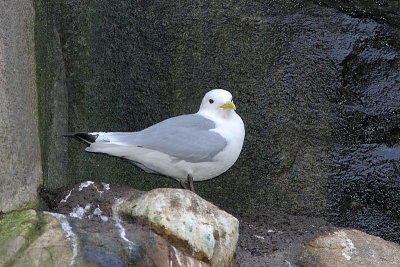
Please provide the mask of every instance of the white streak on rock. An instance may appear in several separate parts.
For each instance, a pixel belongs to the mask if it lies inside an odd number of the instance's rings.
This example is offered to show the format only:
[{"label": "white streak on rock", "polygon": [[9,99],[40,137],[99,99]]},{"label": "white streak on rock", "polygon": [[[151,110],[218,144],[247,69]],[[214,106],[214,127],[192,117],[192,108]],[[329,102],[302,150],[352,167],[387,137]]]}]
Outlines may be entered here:
[{"label": "white streak on rock", "polygon": [[173,259],[172,258],[173,256],[170,250],[169,252],[169,267],[173,267]]},{"label": "white streak on rock", "polygon": [[263,236],[255,235],[253,236],[256,237],[256,238],[264,240],[265,238]]},{"label": "white streak on rock", "polygon": [[[93,185],[93,186],[101,196],[102,192],[103,193],[105,192],[98,189],[98,188],[93,181],[87,181],[83,183],[80,184],[82,185],[80,185],[78,190],[81,191],[83,188],[88,187],[92,185]],[[105,190],[109,190],[110,189],[109,184],[102,183]]]},{"label": "white streak on rock", "polygon": [[69,216],[76,218],[82,219],[89,210],[91,206],[91,204],[88,204],[84,207],[86,208],[81,207],[78,205],[75,207],[71,213],[69,213]]},{"label": "white streak on rock", "polygon": [[[132,250],[135,244],[133,242],[126,238],[126,233],[125,229],[121,223],[121,220],[116,211],[114,211],[113,214],[113,220],[115,221],[115,225],[119,230],[121,239],[128,243],[128,249],[131,250]],[[117,199],[116,202],[116,204],[120,204],[124,202],[123,201],[122,199]]]},{"label": "white streak on rock", "polygon": [[126,237],[126,233],[125,229],[122,225],[120,221],[120,219],[119,218],[117,222],[116,220],[115,226],[119,229],[121,239],[122,239],[126,242],[128,243],[128,249],[132,250],[134,245],[134,243],[128,239]]},{"label": "white streak on rock", "polygon": [[88,187],[93,184],[95,183],[91,181],[87,181],[83,183],[81,183],[81,185],[79,186],[79,190],[80,192],[83,188]]},{"label": "white streak on rock", "polygon": [[[172,247],[174,251],[175,256],[176,260],[177,258],[178,266],[183,266],[180,257],[182,256],[182,252],[178,250],[173,246],[170,247]],[[171,263],[172,265],[172,259],[170,259],[170,264],[172,267]]]},{"label": "white streak on rock", "polygon": [[352,241],[348,238],[346,233],[344,232],[339,232],[339,236],[343,239],[344,239],[344,243],[343,246],[344,246],[342,254],[345,258],[346,260],[350,260],[351,258],[351,254],[353,254],[354,253],[356,249]]},{"label": "white streak on rock", "polygon": [[105,191],[110,190],[110,185],[105,183],[102,183],[102,184],[104,188],[104,190],[107,190]]},{"label": "white streak on rock", "polygon": [[286,260],[285,261],[286,265],[289,267],[294,267],[291,263],[290,261]]},{"label": "white streak on rock", "polygon": [[68,198],[69,198],[72,192],[72,189],[67,196],[59,202],[61,203],[66,202]]},{"label": "white streak on rock", "polygon": [[354,253],[355,249],[355,247],[353,243],[350,239],[347,238],[346,241],[346,246],[344,250],[343,255],[345,256],[346,260],[350,260],[351,258],[351,256],[350,255]]},{"label": "white streak on rock", "polygon": [[103,215],[102,216],[102,212],[98,206],[93,212],[93,215],[98,216],[99,216],[102,221],[108,221],[109,218],[107,216]]},{"label": "white streak on rock", "polygon": [[56,217],[59,221],[62,228],[66,233],[66,239],[71,240],[72,246],[73,256],[72,254],[71,260],[69,266],[73,266],[75,263],[75,258],[77,257],[78,253],[78,240],[76,235],[72,230],[72,228],[69,223],[65,215],[61,214],[48,212],[43,212],[46,214]]},{"label": "white streak on rock", "polygon": [[109,219],[107,216],[103,215],[100,216],[100,217],[102,221],[107,222]]}]

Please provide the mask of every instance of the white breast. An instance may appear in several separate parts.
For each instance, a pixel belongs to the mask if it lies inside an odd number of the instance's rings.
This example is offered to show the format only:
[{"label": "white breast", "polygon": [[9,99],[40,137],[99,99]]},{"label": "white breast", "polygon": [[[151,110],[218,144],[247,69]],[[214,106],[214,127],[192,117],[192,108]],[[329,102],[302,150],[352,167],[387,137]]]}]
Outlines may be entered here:
[{"label": "white breast", "polygon": [[203,163],[196,163],[190,164],[193,172],[192,174],[195,181],[200,181],[210,179],[215,177],[225,172],[235,163],[239,156],[242,149],[245,133],[244,124],[240,116],[235,113],[233,113],[229,120],[225,119],[213,119],[216,123],[216,128],[212,130],[222,135],[227,141],[227,146],[219,153],[214,157],[213,162]]}]

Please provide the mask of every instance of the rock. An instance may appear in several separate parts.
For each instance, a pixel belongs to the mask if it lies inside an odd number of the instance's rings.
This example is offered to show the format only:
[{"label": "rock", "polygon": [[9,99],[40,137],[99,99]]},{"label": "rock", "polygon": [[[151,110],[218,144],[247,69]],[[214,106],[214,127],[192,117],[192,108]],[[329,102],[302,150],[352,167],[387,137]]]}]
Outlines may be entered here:
[{"label": "rock", "polygon": [[182,250],[197,259],[211,264],[211,266],[233,266],[234,259],[239,233],[238,231],[239,223],[237,219],[208,202],[204,200],[194,193],[187,190],[179,189],[167,189],[155,189],[134,200],[118,204],[113,207],[114,211],[122,215],[127,214],[131,216],[135,219],[150,226],[156,232],[165,238],[177,248]]},{"label": "rock", "polygon": [[39,235],[37,227],[39,223],[39,219],[36,211],[32,210],[27,210],[23,211],[18,211],[5,214],[0,216],[0,266],[7,266],[8,264],[19,252],[29,244],[30,240]]},{"label": "rock", "polygon": [[77,258],[78,254],[78,243],[77,236],[73,233],[69,224],[65,216],[60,214],[45,214],[31,210],[26,210],[7,213],[0,218],[0,266],[86,266],[83,261]]},{"label": "rock", "polygon": [[323,235],[305,244],[303,253],[300,258],[300,260],[304,266],[341,266],[346,267],[357,266],[376,267],[380,266],[391,267],[400,266],[400,245],[384,240],[378,237],[367,234],[357,230],[347,229],[341,229],[326,235]]},{"label": "rock", "polygon": [[[238,220],[189,191],[168,189],[156,190],[147,193],[136,191],[131,188],[87,181],[65,190],[50,206],[54,206],[53,210],[65,213],[25,211],[5,214],[0,221],[0,265],[13,266],[157,266],[191,267],[232,266],[238,237]],[[146,201],[154,201],[153,197],[158,197],[157,202],[168,214],[159,213],[157,224],[143,224],[146,216],[132,217],[132,205]],[[186,209],[185,217],[168,205],[180,203],[180,210]],[[190,218],[186,228],[181,220]],[[182,227],[180,233],[176,233],[177,227]]]},{"label": "rock", "polygon": [[58,266],[86,266],[77,258],[78,254],[78,240],[76,235],[72,232],[71,227],[64,215],[58,214],[51,214],[47,213],[42,215],[42,226],[40,234],[37,238],[30,240],[30,242],[20,256],[15,258],[12,266]]},{"label": "rock", "polygon": [[0,6],[0,152],[0,212],[6,212],[36,205],[38,200],[37,189],[42,183],[42,177],[38,126],[37,95],[35,69],[34,28],[34,16],[33,1],[1,1]]}]

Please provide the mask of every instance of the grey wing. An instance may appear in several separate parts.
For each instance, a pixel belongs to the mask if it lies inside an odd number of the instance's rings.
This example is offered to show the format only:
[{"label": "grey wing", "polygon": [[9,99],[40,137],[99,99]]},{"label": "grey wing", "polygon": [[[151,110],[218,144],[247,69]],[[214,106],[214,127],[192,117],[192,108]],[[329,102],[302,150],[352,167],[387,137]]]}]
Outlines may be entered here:
[{"label": "grey wing", "polygon": [[113,136],[109,133],[110,141],[124,145],[129,145],[138,146],[162,152],[182,160],[190,162],[209,162],[213,160],[213,157],[225,148],[227,144],[226,140],[219,134],[210,130],[216,127],[213,121],[196,114],[180,116],[168,119],[143,130],[143,131],[131,133],[117,133]]}]

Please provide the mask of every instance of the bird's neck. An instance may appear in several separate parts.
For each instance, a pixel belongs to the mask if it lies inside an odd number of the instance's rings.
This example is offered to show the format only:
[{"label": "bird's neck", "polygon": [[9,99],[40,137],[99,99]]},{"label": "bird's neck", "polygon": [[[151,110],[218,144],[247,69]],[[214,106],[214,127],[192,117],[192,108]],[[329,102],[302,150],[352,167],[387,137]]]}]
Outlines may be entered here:
[{"label": "bird's neck", "polygon": [[198,113],[199,114],[210,119],[215,120],[213,119],[223,120],[227,120],[231,118],[236,114],[234,110],[229,110],[213,111],[203,110],[199,110]]}]

